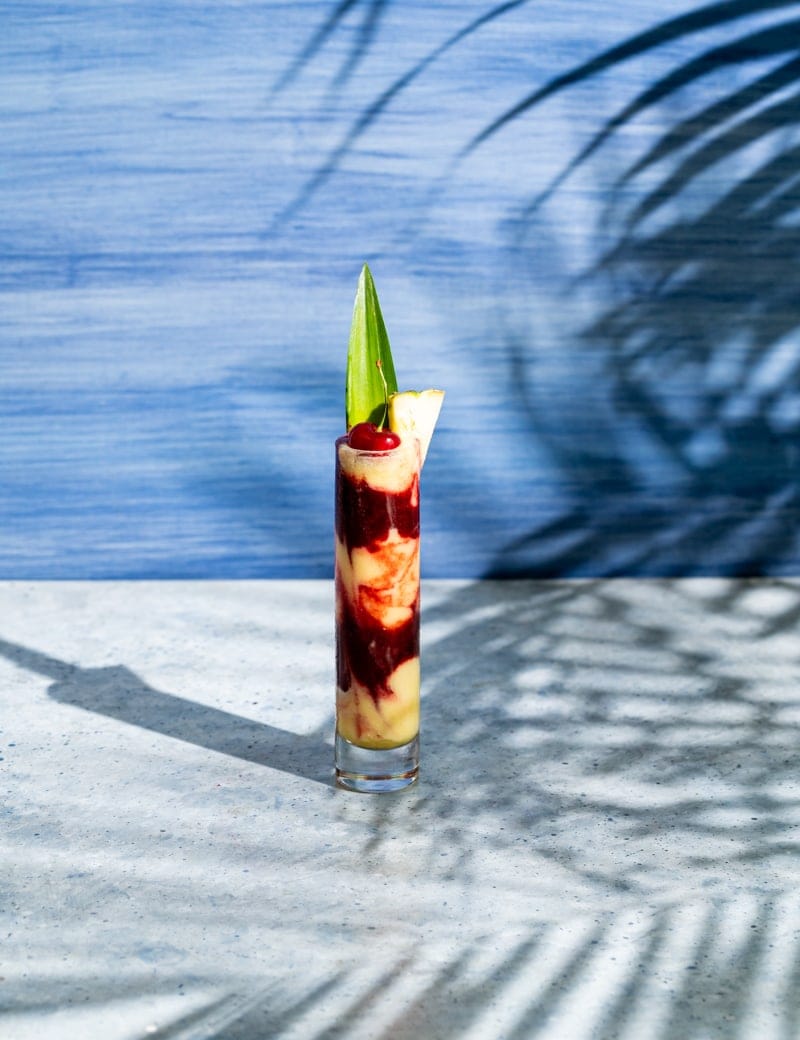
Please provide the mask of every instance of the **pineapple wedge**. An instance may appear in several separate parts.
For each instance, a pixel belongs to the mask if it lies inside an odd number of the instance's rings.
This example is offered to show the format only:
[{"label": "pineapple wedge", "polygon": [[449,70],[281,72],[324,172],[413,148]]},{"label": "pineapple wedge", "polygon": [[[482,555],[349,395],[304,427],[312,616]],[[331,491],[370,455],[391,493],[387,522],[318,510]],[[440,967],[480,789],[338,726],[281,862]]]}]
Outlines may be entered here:
[{"label": "pineapple wedge", "polygon": [[389,395],[388,402],[388,421],[390,430],[402,436],[410,433],[420,441],[421,463],[424,463],[444,397],[444,391],[436,389],[428,389],[423,391],[412,391],[396,392]]}]

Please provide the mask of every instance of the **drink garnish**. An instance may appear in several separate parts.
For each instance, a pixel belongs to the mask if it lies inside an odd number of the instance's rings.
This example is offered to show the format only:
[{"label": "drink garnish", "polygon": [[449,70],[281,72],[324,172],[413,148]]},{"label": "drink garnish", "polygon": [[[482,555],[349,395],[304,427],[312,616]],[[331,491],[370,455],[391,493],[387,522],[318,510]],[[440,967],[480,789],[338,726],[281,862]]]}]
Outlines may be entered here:
[{"label": "drink garnish", "polygon": [[364,264],[360,275],[354,306],[348,349],[345,398],[347,431],[360,422],[372,422],[377,426],[386,424],[387,396],[398,389],[390,345],[373,279],[368,266]]},{"label": "drink garnish", "polygon": [[360,275],[354,306],[348,349],[345,398],[348,444],[361,450],[386,451],[396,447],[404,435],[411,435],[419,440],[421,461],[424,462],[444,398],[444,391],[437,389],[399,392],[389,340],[381,311],[376,288],[368,265],[364,264]]},{"label": "drink garnish", "polygon": [[420,444],[421,463],[424,463],[428,449],[439,415],[444,397],[444,391],[437,389],[429,389],[422,391],[407,391],[390,394],[388,402],[389,429],[400,435],[410,434],[416,437]]}]

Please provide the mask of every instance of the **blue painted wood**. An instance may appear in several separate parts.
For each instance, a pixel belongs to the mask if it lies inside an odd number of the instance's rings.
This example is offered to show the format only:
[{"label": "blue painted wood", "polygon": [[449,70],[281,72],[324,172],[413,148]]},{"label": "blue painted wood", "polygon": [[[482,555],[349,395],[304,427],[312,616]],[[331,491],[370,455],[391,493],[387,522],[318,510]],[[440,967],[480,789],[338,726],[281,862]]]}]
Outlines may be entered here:
[{"label": "blue painted wood", "polygon": [[[345,350],[357,270],[368,259],[376,278],[401,380],[407,386],[443,385],[449,394],[424,476],[425,571],[430,575],[790,572],[798,566],[798,429],[800,425],[797,208],[797,34],[787,24],[800,16],[800,4],[737,6],[738,19],[701,18],[692,4],[577,0],[517,4],[357,2],[336,22],[337,3],[6,3],[0,20],[0,577],[323,576],[331,574],[332,444],[342,425]],[[653,35],[577,75],[471,148],[469,143],[542,86],[646,31]],[[605,127],[606,133],[549,195],[543,194]],[[639,96],[644,102],[619,124],[612,120]]]}]

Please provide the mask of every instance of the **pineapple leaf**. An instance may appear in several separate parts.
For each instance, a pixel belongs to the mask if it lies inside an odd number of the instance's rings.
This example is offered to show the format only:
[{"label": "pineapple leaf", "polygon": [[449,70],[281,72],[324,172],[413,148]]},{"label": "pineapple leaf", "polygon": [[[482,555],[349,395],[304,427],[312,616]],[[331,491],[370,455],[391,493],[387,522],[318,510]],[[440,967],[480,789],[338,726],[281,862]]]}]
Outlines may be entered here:
[{"label": "pineapple leaf", "polygon": [[364,263],[359,280],[354,306],[348,349],[345,398],[347,430],[358,423],[368,421],[382,427],[387,421],[388,395],[397,392],[397,383],[389,340],[384,323],[374,282],[368,266]]}]

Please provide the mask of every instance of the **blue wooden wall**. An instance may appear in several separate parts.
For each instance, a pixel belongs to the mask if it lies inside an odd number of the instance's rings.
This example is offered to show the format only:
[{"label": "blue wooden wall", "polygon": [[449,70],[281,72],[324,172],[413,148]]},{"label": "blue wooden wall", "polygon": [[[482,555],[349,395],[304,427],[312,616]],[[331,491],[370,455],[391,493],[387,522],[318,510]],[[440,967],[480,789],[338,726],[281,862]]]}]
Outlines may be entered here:
[{"label": "blue wooden wall", "polygon": [[22,0],[0,4],[0,578],[330,576],[333,441],[342,429],[346,342],[357,275],[365,259],[376,278],[401,383],[449,391],[424,478],[424,568],[427,575],[789,573],[800,563],[798,488],[800,409],[800,3],[553,0],[502,3],[377,0],[197,3]]}]

